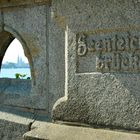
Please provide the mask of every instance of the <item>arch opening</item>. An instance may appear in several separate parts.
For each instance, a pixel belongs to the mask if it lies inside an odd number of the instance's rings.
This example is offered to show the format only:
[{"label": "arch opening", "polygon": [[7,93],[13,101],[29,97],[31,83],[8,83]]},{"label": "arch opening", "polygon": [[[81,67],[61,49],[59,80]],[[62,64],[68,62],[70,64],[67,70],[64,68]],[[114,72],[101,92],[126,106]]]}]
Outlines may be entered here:
[{"label": "arch opening", "polygon": [[16,37],[10,33],[6,31],[4,31],[0,33],[0,40],[1,38],[0,47],[0,67],[1,69],[0,74],[0,78],[8,78],[25,79],[32,79],[33,75],[33,64],[31,55],[29,49],[26,45],[26,44],[22,39],[20,36],[16,36]]},{"label": "arch opening", "polygon": [[3,58],[1,68],[0,78],[8,78],[25,79],[31,79],[30,68],[30,66],[27,58],[24,54],[23,46],[22,45],[18,39],[16,37],[10,44],[7,49]]}]

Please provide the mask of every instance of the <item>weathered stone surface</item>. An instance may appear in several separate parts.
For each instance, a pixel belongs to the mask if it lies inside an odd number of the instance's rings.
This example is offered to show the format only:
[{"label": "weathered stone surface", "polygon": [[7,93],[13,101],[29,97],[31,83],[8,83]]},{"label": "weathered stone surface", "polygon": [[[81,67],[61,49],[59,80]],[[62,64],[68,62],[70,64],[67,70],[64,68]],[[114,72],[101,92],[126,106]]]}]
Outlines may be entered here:
[{"label": "weathered stone surface", "polygon": [[2,13],[0,11],[0,31],[2,31],[3,23]]},{"label": "weathered stone surface", "polygon": [[3,93],[4,95],[9,94],[13,95],[17,95],[21,94],[22,96],[29,95],[30,95],[31,91],[31,80],[27,80],[15,79],[5,78],[1,78],[0,83],[0,93]]},{"label": "weathered stone surface", "polygon": [[[76,1],[64,0],[62,1],[53,1],[52,7],[55,17],[59,16],[64,18],[66,24],[65,47],[65,73],[66,71],[65,79],[65,96],[56,102],[53,109],[53,116],[54,120],[60,120],[65,121],[86,123],[94,126],[101,127],[118,128],[132,130],[140,130],[140,97],[139,82],[140,78],[139,74],[140,66],[139,51],[140,45],[139,41],[140,19],[139,21],[140,14],[139,12],[140,2],[130,0],[126,2],[122,1],[96,1],[98,0]],[[112,45],[115,35],[117,39],[114,44],[117,49],[113,50],[113,46],[110,46],[106,42],[111,41]],[[120,56],[114,59],[114,53]],[[84,52],[86,48],[88,52]]]},{"label": "weathered stone surface", "polygon": [[96,129],[80,127],[69,126],[54,124],[49,124],[50,123],[43,125],[44,126],[31,130],[33,131],[27,132],[24,136],[24,140],[86,140],[106,140],[138,140],[140,139],[140,135],[139,134],[135,134],[129,133],[119,132],[107,130]]},{"label": "weathered stone surface", "polygon": [[49,5],[51,1],[49,0],[1,0],[0,3],[0,8],[8,7],[19,6],[33,5],[36,4],[48,4],[49,2]]},{"label": "weathered stone surface", "polygon": [[31,99],[29,99],[30,94],[31,96],[31,80],[27,80],[15,79],[5,78],[1,78],[0,81],[0,97],[1,95],[0,100],[1,104],[11,105],[16,106],[14,105],[19,106],[25,106],[25,107],[29,106],[30,107],[32,103],[31,103],[33,99],[33,97],[31,101]]},{"label": "weathered stone surface", "polygon": [[[64,96],[64,87],[65,77],[64,70],[65,72],[64,65],[64,45],[65,41],[64,37],[65,35],[64,31],[64,27],[59,28],[54,21],[50,19],[51,14],[52,14],[49,8],[49,2],[51,2],[47,0],[23,1],[10,0],[12,1],[0,1],[0,7],[3,7],[0,10],[1,13],[0,18],[0,31],[1,29],[0,36],[1,41],[0,44],[0,65],[2,62],[2,60],[9,45],[15,37],[20,41],[23,47],[24,52],[28,59],[30,64],[31,72],[32,77],[31,82],[28,86],[24,86],[24,82],[22,80],[20,86],[15,86],[16,82],[10,82],[11,80],[7,79],[5,86],[1,85],[1,90],[0,94],[2,103],[6,105],[16,106],[26,108],[26,107],[30,108],[34,108],[44,110],[46,109],[46,113],[51,117],[51,112],[53,105],[56,101],[60,97]],[[63,41],[59,41],[61,37]],[[9,82],[11,83],[10,87],[8,84]],[[1,80],[2,83],[6,81]],[[60,20],[57,21],[61,23]]]},{"label": "weathered stone surface", "polygon": [[[46,122],[48,121],[48,117],[41,113],[42,112],[38,113],[35,111],[31,112],[23,110],[24,111],[17,110],[16,108],[12,107],[1,106],[1,103],[0,106],[0,139],[3,140],[23,140],[23,134],[31,130],[33,124],[35,123],[34,127],[38,127],[42,122]],[[31,109],[29,110],[31,111]]]},{"label": "weathered stone surface", "polygon": [[0,109],[0,139],[3,140],[23,140],[23,139],[22,135],[27,132],[29,131],[29,125],[31,121],[32,123],[33,119],[32,120],[33,116],[31,113],[29,116],[25,116],[28,114],[24,114],[24,117],[19,116],[20,113],[18,113],[18,115],[13,114],[8,111],[1,108]]},{"label": "weathered stone surface", "polygon": [[[2,103],[8,105],[21,107],[36,110],[38,109],[45,112],[50,117],[50,112],[55,101],[65,93],[65,96],[56,102],[53,109],[53,119],[58,120],[72,122],[85,123],[97,127],[105,127],[132,130],[140,130],[140,97],[139,82],[140,78],[139,74],[140,70],[140,32],[140,19],[139,21],[140,13],[140,2],[136,0],[121,1],[117,0],[112,1],[90,0],[85,1],[83,0],[53,0],[51,9],[46,3],[42,6],[39,4],[32,4],[32,1],[12,1],[5,4],[6,1],[1,1],[1,5],[8,8],[1,8],[0,23],[0,40],[0,63],[9,44],[15,37],[21,41],[26,55],[28,57],[31,68],[32,79],[31,86],[25,84],[21,92],[18,89],[22,88],[20,84],[12,94],[13,86],[8,89],[1,91],[0,95]],[[26,5],[31,4],[32,6],[20,6],[19,5]],[[80,138],[80,131],[76,136]],[[34,3],[43,1],[37,0]],[[15,91],[18,91],[15,97]]]},{"label": "weathered stone surface", "polygon": [[57,24],[56,25],[56,20],[58,20],[54,18],[53,11],[51,14],[52,17],[49,22],[49,54],[48,52],[49,58],[49,93],[49,99],[51,99],[51,101],[49,106],[50,114],[52,109],[52,108],[54,104],[60,97],[64,96],[65,82],[65,26],[61,26]]},{"label": "weathered stone surface", "polygon": [[47,79],[48,73],[48,68],[47,49],[48,49],[47,42],[47,24],[48,6],[44,5],[44,6],[23,7],[17,8],[17,7],[9,9],[3,10],[2,13],[3,11],[2,17],[4,25],[3,27],[4,31],[0,34],[2,40],[0,44],[1,56],[0,62],[1,61],[5,52],[7,48],[11,42],[15,37],[20,41],[23,47],[25,54],[27,57],[29,61],[30,65],[32,78],[31,83],[31,89],[30,96],[27,88],[27,91],[24,86],[24,84],[21,90],[25,89],[24,93],[25,92],[27,92],[27,96],[19,94],[19,96],[17,100],[11,98],[11,95],[6,97],[7,98],[3,100],[4,104],[8,104],[22,106],[27,106],[31,108],[35,108],[46,109],[49,103],[46,102],[48,93],[48,89],[49,85],[47,87],[46,85],[48,78]]},{"label": "weathered stone surface", "polygon": [[[131,0],[127,1],[115,0],[113,2],[110,0],[106,2],[105,0],[104,1],[98,0],[100,1],[94,0],[89,0],[85,1],[79,0],[76,1],[72,0],[62,0],[58,1],[52,0],[52,8],[55,14],[58,14],[56,15],[67,17],[68,24],[71,28],[71,30],[80,31],[78,32],[88,31],[92,31],[98,29],[105,29],[121,27],[129,27],[129,25],[139,25],[140,20],[136,17],[139,17],[139,10],[140,2],[137,0]],[[102,8],[102,12],[101,10]]]}]

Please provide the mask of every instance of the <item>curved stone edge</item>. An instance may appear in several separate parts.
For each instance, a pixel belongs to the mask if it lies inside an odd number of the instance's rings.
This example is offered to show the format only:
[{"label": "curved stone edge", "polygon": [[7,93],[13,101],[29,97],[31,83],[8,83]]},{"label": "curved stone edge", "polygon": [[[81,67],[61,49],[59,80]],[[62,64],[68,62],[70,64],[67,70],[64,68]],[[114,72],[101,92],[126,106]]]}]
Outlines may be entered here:
[{"label": "curved stone edge", "polygon": [[65,96],[57,100],[53,107],[52,112],[52,117],[53,121],[59,120],[63,120],[65,118],[63,118],[66,107],[65,108],[67,101],[67,97]]}]

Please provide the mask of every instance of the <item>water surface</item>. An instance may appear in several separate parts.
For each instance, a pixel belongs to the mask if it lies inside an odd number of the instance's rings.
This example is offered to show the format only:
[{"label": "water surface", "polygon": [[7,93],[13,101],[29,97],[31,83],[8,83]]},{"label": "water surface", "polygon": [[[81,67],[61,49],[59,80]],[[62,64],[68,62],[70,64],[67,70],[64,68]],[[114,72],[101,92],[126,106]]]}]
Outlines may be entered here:
[{"label": "water surface", "polygon": [[17,73],[22,74],[26,74],[26,76],[24,79],[28,78],[27,77],[31,77],[30,70],[29,68],[16,68],[8,69],[2,68],[0,74],[0,78],[15,78],[15,74]]}]

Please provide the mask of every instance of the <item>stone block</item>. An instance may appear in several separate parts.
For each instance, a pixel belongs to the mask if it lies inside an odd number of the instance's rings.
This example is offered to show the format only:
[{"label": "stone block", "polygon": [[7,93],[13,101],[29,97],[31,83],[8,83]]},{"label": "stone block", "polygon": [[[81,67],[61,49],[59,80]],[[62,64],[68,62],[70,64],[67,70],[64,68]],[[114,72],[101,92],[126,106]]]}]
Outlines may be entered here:
[{"label": "stone block", "polygon": [[16,114],[14,110],[3,109],[5,108],[1,107],[0,108],[0,139],[3,140],[23,140],[23,134],[29,131],[29,125],[33,120],[33,115],[31,114],[22,113],[23,116],[19,116],[21,115],[20,113],[22,112],[16,111]]},{"label": "stone block", "polygon": [[97,129],[82,127],[71,126],[55,124],[48,124],[50,123],[43,125],[40,127],[36,128],[31,131],[24,134],[24,140],[86,140],[107,140],[138,140],[140,139],[140,135],[138,134],[128,133],[124,132],[120,132],[107,130]]},{"label": "stone block", "polygon": [[0,8],[5,8],[9,7],[22,6],[32,5],[39,4],[50,4],[50,0],[19,0],[21,1],[17,0],[1,0],[0,3]]},{"label": "stone block", "polygon": [[140,131],[140,92],[139,88],[140,72],[140,45],[139,41],[140,35],[140,25],[139,15],[140,2],[130,0],[126,2],[122,1],[112,1],[86,0],[88,1],[80,0],[75,1],[65,0],[58,1],[52,1],[52,7],[55,17],[64,17],[66,25],[65,32],[65,96],[57,101],[53,109],[53,119],[63,121],[83,123],[91,125],[95,127],[102,127],[123,129]]},{"label": "stone block", "polygon": [[49,54],[48,52],[49,58],[49,92],[49,99],[51,100],[49,108],[51,114],[51,112],[52,108],[55,102],[60,98],[64,96],[65,80],[65,32],[64,28],[57,25],[54,18],[51,18],[49,22]]}]

